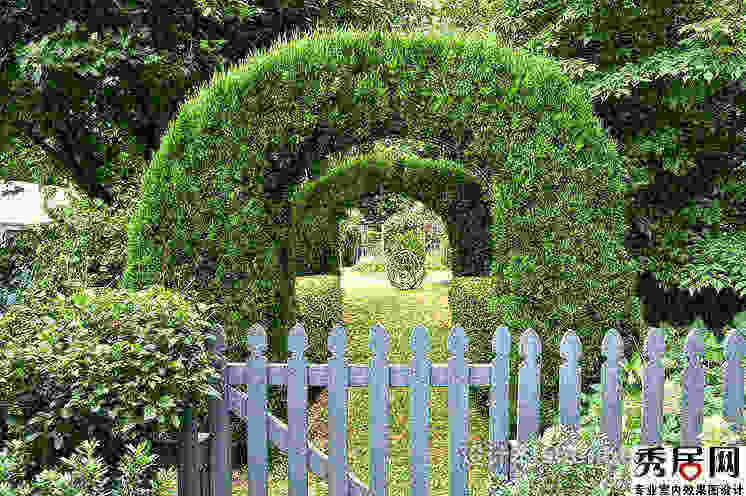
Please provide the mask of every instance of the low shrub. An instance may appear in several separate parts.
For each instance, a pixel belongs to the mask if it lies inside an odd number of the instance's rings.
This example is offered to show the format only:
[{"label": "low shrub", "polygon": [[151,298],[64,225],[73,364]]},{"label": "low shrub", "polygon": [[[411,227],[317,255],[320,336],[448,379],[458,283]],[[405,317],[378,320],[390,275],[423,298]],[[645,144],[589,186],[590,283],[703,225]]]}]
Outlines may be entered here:
[{"label": "low shrub", "polygon": [[[10,454],[7,448],[0,453],[0,496],[91,496],[95,495],[116,496],[171,496],[176,478],[176,467],[159,470],[154,481],[143,480],[143,475],[159,455],[150,454],[150,448],[145,442],[141,443],[135,448],[129,445],[130,455],[125,456],[119,468],[124,475],[122,481],[112,481],[106,476],[109,470],[100,458],[96,459],[92,455],[99,442],[84,441],[76,450],[78,454],[71,458],[62,458],[63,464],[75,471],[62,473],[57,470],[45,470],[38,475],[31,484],[23,480],[24,465],[30,462],[30,454],[27,446],[20,439],[8,440]],[[113,486],[108,492],[106,486]]]}]

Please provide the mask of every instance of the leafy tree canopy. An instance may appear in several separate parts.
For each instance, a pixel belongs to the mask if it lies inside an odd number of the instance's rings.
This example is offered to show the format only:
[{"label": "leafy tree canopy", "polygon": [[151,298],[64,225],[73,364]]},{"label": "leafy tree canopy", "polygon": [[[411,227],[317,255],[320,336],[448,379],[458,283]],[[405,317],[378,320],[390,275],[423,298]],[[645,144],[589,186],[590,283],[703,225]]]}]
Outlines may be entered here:
[{"label": "leafy tree canopy", "polygon": [[[719,183],[736,199],[746,189],[739,167],[746,116],[742,111],[746,98],[742,83],[746,62],[743,24],[746,14],[742,0],[673,1],[645,0],[560,0],[551,2],[507,0],[500,9],[490,9],[487,25],[475,26],[473,16],[462,16],[465,29],[499,32],[505,43],[560,58],[570,79],[587,88],[595,106],[623,147],[631,171],[629,198],[670,194],[673,213],[666,231],[654,221],[650,226],[659,241],[655,249],[643,254],[650,270],[673,285],[688,278],[719,287],[738,284],[732,269],[718,270],[746,253],[736,233],[720,232],[720,226],[737,223],[735,213],[726,203],[701,213],[688,203],[694,194]],[[251,54],[251,43],[233,43],[266,8],[234,0],[139,0],[120,3],[109,0],[80,5],[46,0],[30,0],[0,5],[0,88],[2,112],[0,118],[0,176],[53,184],[75,183],[92,198],[98,198],[111,207],[117,201],[110,184],[132,171],[124,143],[134,140],[137,153],[148,163],[178,105],[214,75]],[[713,225],[694,251],[682,237],[691,218]],[[696,268],[688,265],[695,250],[713,263]],[[726,107],[713,107],[711,101],[731,99]],[[633,120],[632,133],[623,130]],[[257,45],[274,41],[259,39]]]}]

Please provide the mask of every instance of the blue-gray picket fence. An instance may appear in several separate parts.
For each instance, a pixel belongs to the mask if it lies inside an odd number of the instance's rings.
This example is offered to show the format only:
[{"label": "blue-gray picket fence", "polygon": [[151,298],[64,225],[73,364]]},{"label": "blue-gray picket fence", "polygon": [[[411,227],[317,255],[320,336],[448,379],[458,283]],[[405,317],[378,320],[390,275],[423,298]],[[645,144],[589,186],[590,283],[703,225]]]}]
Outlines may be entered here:
[{"label": "blue-gray picket fence", "polygon": [[[497,471],[511,479],[517,476],[510,467],[510,453],[538,432],[541,362],[541,343],[534,329],[524,330],[519,340],[522,365],[519,372],[517,440],[508,440],[508,396],[511,332],[505,327],[498,327],[492,338],[492,351],[497,355],[490,364],[468,364],[465,359],[469,339],[462,327],[454,326],[448,339],[449,364],[432,364],[426,355],[431,349],[429,332],[422,324],[415,327],[409,341],[414,360],[408,366],[388,363],[389,336],[380,322],[371,328],[370,341],[374,356],[368,365],[347,365],[343,357],[347,342],[345,327],[336,324],[328,336],[328,348],[332,355],[327,364],[309,364],[303,355],[308,342],[304,328],[299,322],[289,331],[287,364],[266,362],[267,338],[265,328],[257,324],[250,329],[247,339],[251,355],[246,363],[227,363],[223,373],[223,400],[210,400],[210,446],[209,467],[211,496],[231,496],[229,409],[247,422],[248,496],[267,496],[267,438],[288,455],[289,495],[308,496],[308,469],[328,482],[329,496],[390,495],[387,486],[389,411],[389,388],[410,388],[409,431],[412,496],[430,495],[429,413],[430,388],[448,386],[450,496],[464,496],[467,492],[468,459],[462,456],[469,440],[468,386],[491,386],[489,447],[507,446],[506,455],[498,458]],[[663,329],[649,327],[643,360],[644,384],[641,444],[661,445],[664,373],[662,358],[665,348]],[[702,446],[697,436],[702,430],[705,379],[701,361],[704,351],[703,336],[692,329],[687,336],[685,353],[689,360],[682,378],[681,446]],[[621,375],[624,345],[616,329],[609,329],[603,340],[601,432],[606,433],[613,447],[619,449],[622,417]],[[367,387],[369,391],[369,485],[362,484],[347,468],[347,387]],[[559,347],[565,362],[559,370],[560,423],[578,428],[582,346],[575,331],[567,330]],[[743,427],[744,372],[741,360],[746,352],[743,330],[730,332],[726,340],[724,419]],[[307,386],[325,386],[328,390],[328,457],[307,440]],[[267,385],[287,385],[288,426],[267,412]],[[181,468],[186,480],[179,484],[179,496],[191,496],[198,479],[194,463]],[[208,336],[208,345],[224,350],[224,336]],[[192,432],[191,415],[185,415],[184,433]],[[230,386],[246,383],[249,392],[243,393]]]}]

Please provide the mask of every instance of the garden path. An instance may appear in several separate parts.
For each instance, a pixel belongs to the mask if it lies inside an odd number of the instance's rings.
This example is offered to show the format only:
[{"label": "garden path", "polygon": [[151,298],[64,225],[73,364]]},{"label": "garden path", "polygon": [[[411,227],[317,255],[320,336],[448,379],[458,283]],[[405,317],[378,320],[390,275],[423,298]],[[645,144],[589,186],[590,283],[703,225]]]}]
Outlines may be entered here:
[{"label": "garden path", "polygon": [[[350,270],[350,268],[342,268],[341,288],[361,288],[374,286],[375,287],[392,287],[385,272],[365,273],[361,273]],[[428,271],[422,284],[428,284],[449,285],[452,279],[452,271]]]}]

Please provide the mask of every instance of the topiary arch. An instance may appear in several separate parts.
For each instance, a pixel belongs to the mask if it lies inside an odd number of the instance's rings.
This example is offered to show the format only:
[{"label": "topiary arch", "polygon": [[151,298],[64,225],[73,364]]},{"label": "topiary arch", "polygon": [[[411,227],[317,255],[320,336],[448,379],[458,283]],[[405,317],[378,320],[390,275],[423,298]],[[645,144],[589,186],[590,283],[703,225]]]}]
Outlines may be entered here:
[{"label": "topiary arch", "polygon": [[[310,223],[317,222],[319,218],[344,218],[347,209],[354,207],[362,194],[373,191],[382,186],[388,192],[402,193],[419,201],[443,219],[452,245],[454,258],[458,261],[487,258],[485,265],[489,266],[489,246],[481,246],[471,241],[475,238],[463,235],[468,224],[458,222],[462,217],[459,213],[467,214],[474,209],[472,203],[480,201],[487,203],[486,191],[478,178],[465,171],[463,166],[451,161],[430,161],[411,156],[403,159],[396,150],[388,149],[358,156],[353,159],[348,158],[331,168],[327,174],[315,180],[306,182],[292,192],[289,199],[294,203],[293,225],[300,230],[311,229]],[[465,190],[476,191],[466,209],[457,201],[459,192]],[[465,269],[462,262],[454,264],[454,273],[462,275],[473,267],[473,262]],[[335,261],[330,272],[341,277],[339,262]],[[489,226],[485,223],[481,228],[487,233]],[[470,243],[461,243],[466,238]],[[330,228],[336,228],[336,221]]]},{"label": "topiary arch", "polygon": [[[287,361],[287,332],[295,322],[294,276],[290,262],[294,232],[292,192],[309,170],[313,180],[328,174],[328,154],[389,136],[416,137],[425,143],[444,138],[457,146],[451,161],[459,163],[470,177],[479,178],[479,193],[488,195],[493,263],[466,272],[466,259],[454,259],[454,277],[449,298],[459,297],[459,308],[452,308],[455,324],[479,317],[473,325],[462,324],[470,334],[468,359],[482,364],[493,358],[488,341],[478,340],[473,329],[493,331],[500,324],[513,332],[511,377],[518,376],[518,337],[529,326],[542,336],[541,427],[552,421],[557,408],[559,339],[550,338],[550,330],[573,328],[581,339],[587,359],[583,369],[583,384],[600,371],[600,339],[607,328],[627,329],[642,342],[639,304],[632,293],[637,272],[623,249],[624,221],[623,164],[615,146],[592,114],[588,92],[571,84],[555,60],[498,47],[495,35],[360,32],[362,31],[318,31],[306,38],[279,43],[225,73],[217,73],[209,85],[183,104],[143,177],[142,198],[128,228],[128,265],[123,284],[135,290],[154,283],[164,272],[166,284],[187,280],[199,258],[218,261],[215,278],[195,285],[202,302],[215,304],[226,330],[229,362],[246,359],[246,331],[260,319],[269,327],[269,362]],[[326,360],[309,352],[309,361]]]}]

